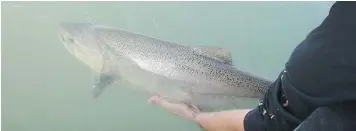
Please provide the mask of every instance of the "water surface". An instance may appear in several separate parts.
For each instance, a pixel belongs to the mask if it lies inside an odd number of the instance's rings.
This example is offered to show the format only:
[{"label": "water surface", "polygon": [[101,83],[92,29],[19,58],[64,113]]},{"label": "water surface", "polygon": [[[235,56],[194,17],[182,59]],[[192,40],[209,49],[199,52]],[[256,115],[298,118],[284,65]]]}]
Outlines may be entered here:
[{"label": "water surface", "polygon": [[[303,38],[325,18],[332,3],[328,2],[148,2],[32,2],[2,2],[2,26],[1,30],[2,62],[2,130],[7,131],[102,131],[155,131],[159,130],[180,131],[184,130],[199,131],[199,127],[181,118],[166,112],[160,108],[146,104],[147,98],[136,93],[123,86],[113,86],[102,94],[100,99],[94,100],[91,94],[91,86],[93,82],[93,73],[90,69],[68,53],[61,43],[56,31],[58,23],[63,21],[84,22],[93,22],[116,27],[184,45],[200,46],[204,45],[219,46],[228,49],[232,54],[235,67],[269,79],[274,80],[282,69],[293,49]],[[257,103],[251,103],[252,107]]]}]

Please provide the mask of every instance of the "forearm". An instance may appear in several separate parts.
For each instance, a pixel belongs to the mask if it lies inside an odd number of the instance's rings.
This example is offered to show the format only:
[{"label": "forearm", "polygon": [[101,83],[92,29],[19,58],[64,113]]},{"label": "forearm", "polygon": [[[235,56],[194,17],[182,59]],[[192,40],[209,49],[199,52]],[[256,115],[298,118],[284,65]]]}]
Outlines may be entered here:
[{"label": "forearm", "polygon": [[186,119],[190,120],[194,122],[196,122],[195,119],[196,113],[191,110],[186,106],[182,106],[181,104],[176,104],[165,101],[161,101],[160,104],[163,108],[177,115],[179,115],[185,118]]},{"label": "forearm", "polygon": [[[209,131],[244,131],[244,119],[246,115],[250,110],[250,109],[231,110],[227,111],[215,112],[195,112],[183,104],[171,103],[167,101],[162,99],[158,99],[157,103],[165,109],[177,115],[179,115],[185,118],[186,119],[196,123],[206,130]],[[156,97],[155,100],[157,100]]]}]

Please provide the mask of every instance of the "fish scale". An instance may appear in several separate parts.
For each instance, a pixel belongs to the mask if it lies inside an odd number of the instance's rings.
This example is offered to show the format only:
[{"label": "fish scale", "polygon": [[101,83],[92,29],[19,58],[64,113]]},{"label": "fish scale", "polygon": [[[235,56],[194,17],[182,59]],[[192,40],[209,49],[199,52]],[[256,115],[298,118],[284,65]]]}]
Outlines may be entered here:
[{"label": "fish scale", "polygon": [[[202,110],[207,109],[219,109],[226,105],[234,106],[238,105],[238,99],[247,98],[258,98],[265,92],[271,83],[270,81],[239,70],[233,67],[229,53],[223,49],[215,47],[194,47],[181,45],[134,33],[114,28],[91,24],[79,23],[64,23],[60,25],[60,32],[63,43],[69,52],[75,55],[80,54],[81,57],[76,57],[88,64],[93,63],[102,64],[102,68],[99,66],[90,66],[94,70],[99,70],[100,75],[105,83],[94,83],[94,97],[97,97],[105,88],[111,80],[120,81],[127,81],[133,85],[138,90],[151,94],[159,94],[166,97],[172,102],[190,103],[190,104],[198,107]],[[92,57],[97,59],[89,61]],[[65,39],[73,39],[73,42]],[[84,60],[83,55],[88,57]],[[80,48],[79,51],[74,49]]]}]

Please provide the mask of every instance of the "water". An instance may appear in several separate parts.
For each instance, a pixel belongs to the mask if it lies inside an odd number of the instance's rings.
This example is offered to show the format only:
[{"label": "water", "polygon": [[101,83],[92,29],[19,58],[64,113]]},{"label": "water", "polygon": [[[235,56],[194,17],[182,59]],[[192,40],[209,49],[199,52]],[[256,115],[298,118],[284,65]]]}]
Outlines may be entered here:
[{"label": "water", "polygon": [[165,40],[186,45],[217,45],[228,49],[232,54],[235,66],[240,69],[273,80],[277,77],[295,46],[314,28],[320,24],[327,14],[332,2],[165,2],[67,2],[2,2],[2,31],[2,75],[2,130],[7,131],[76,131],[80,130],[91,131],[126,131],[159,130],[180,131],[184,130],[199,131],[199,127],[183,119],[166,112],[160,108],[146,104],[146,98],[126,88],[120,87],[107,89],[97,101],[92,98],[91,86],[93,82],[93,72],[83,64],[67,52],[57,36],[56,27],[59,22],[68,21],[88,21],[120,28]]}]

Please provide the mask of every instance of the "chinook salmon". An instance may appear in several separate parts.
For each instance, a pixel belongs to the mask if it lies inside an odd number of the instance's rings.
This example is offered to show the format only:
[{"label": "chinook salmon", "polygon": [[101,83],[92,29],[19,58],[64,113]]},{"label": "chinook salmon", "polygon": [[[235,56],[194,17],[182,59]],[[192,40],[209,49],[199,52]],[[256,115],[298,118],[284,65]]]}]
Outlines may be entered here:
[{"label": "chinook salmon", "polygon": [[198,47],[186,46],[142,35],[119,29],[88,23],[62,23],[59,27],[59,35],[61,40],[68,52],[76,57],[84,63],[94,71],[100,74],[93,86],[94,90],[92,95],[96,98],[103,92],[106,87],[115,82],[126,81],[133,85],[133,87],[150,95],[159,95],[164,96],[169,101],[175,103],[182,103],[186,104],[190,107],[196,107],[200,110],[212,110],[219,109],[223,106],[228,106],[237,107],[242,104],[236,99],[251,98],[258,98],[264,94],[271,83],[271,81],[240,71],[233,66],[231,57],[229,52],[222,48],[214,47]]}]

